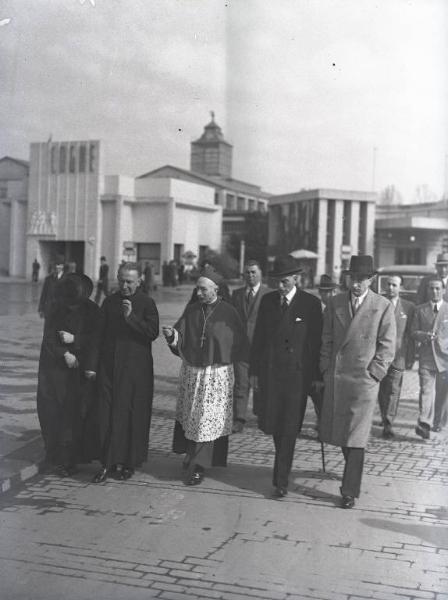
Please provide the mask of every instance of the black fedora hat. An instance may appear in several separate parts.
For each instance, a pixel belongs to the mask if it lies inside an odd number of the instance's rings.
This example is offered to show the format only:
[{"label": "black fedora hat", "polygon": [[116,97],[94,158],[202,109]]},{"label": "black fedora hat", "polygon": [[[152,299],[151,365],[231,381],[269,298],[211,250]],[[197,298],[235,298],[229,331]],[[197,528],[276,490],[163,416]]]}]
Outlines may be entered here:
[{"label": "black fedora hat", "polygon": [[436,265],[441,264],[448,264],[448,252],[444,252],[439,254],[438,253],[437,258],[435,263]]},{"label": "black fedora hat", "polygon": [[373,257],[369,255],[353,255],[350,260],[350,264],[348,270],[350,274],[358,275],[362,275],[366,276],[371,277],[375,274],[375,270],[373,266]]},{"label": "black fedora hat", "polygon": [[275,258],[273,266],[273,270],[267,274],[271,277],[283,277],[301,272],[302,270],[297,264],[296,260],[290,255],[285,255]]},{"label": "black fedora hat", "polygon": [[329,275],[323,274],[320,278],[320,283],[319,281],[318,289],[325,290],[330,290],[334,289],[338,287],[338,284],[334,283]]}]

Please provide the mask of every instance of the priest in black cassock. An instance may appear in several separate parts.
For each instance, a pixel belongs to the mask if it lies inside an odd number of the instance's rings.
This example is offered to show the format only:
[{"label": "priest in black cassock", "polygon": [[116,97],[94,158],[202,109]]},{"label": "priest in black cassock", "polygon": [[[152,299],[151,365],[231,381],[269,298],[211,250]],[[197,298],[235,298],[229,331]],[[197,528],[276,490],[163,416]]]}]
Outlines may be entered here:
[{"label": "priest in black cassock", "polygon": [[106,480],[110,473],[119,480],[129,479],[133,475],[135,467],[139,466],[147,459],[153,392],[153,373],[152,342],[157,338],[159,331],[159,316],[154,300],[146,295],[140,288],[140,276],[136,263],[125,263],[120,266],[117,275],[119,290],[106,297],[101,307],[102,319],[102,341],[98,375],[100,442],[102,467],[93,480],[96,484]]},{"label": "priest in black cassock", "polygon": [[234,377],[233,362],[244,359],[247,351],[243,325],[235,307],[218,297],[218,288],[222,278],[210,265],[202,271],[197,283],[197,301],[187,306],[183,314],[173,327],[164,327],[163,332],[172,351],[182,359],[173,446],[174,453],[186,454],[183,465],[186,472],[185,484],[190,485],[200,484],[204,477],[204,468],[210,466],[227,466],[228,435],[232,432],[233,420],[233,397]]}]

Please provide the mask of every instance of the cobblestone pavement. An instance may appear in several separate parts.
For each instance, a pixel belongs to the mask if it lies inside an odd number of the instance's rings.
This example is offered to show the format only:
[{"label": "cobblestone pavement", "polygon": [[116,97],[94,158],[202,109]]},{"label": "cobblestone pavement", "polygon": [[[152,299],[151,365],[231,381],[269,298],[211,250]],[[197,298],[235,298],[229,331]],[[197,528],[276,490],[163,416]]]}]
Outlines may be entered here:
[{"label": "cobblestone pavement", "polygon": [[[289,495],[282,501],[272,500],[270,483],[273,458],[272,440],[258,431],[252,418],[243,433],[231,437],[228,469],[213,469],[200,487],[188,488],[182,484],[179,458],[171,454],[170,447],[179,362],[159,339],[154,345],[156,389],[149,462],[128,482],[109,481],[96,486],[89,483],[97,465],[85,465],[75,477],[61,480],[49,471],[28,479],[37,469],[42,450],[35,408],[36,371],[42,324],[32,313],[0,318],[0,356],[2,371],[0,386],[0,468],[4,493],[0,495],[0,597],[6,599],[129,600],[146,598],[239,600],[243,598],[357,600],[448,599],[447,435],[435,433],[429,443],[417,439],[413,431],[417,412],[417,373],[407,373],[393,442],[381,440],[377,414],[368,449],[362,496],[353,511],[338,509],[342,457],[339,450],[326,446],[327,473],[322,472],[320,447],[315,438],[313,410],[309,408],[295,454],[293,481]],[[159,302],[162,323],[172,323],[185,302],[185,292]]]}]

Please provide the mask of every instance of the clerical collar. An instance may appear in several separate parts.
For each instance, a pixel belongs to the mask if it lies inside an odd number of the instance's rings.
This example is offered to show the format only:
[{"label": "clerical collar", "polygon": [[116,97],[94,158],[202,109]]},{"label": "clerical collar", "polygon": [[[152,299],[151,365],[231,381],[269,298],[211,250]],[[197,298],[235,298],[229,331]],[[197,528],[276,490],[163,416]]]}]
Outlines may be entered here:
[{"label": "clerical collar", "polygon": [[247,286],[246,287],[246,295],[252,290],[255,296],[257,294],[260,288],[261,284],[262,283],[259,283],[253,287]]}]

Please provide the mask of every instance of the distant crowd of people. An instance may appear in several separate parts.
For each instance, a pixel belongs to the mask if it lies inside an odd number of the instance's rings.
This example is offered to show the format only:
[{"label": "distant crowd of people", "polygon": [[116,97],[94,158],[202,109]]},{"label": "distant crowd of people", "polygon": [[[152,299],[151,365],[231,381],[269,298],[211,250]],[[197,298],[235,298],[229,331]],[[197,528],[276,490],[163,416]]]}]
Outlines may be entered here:
[{"label": "distant crowd of people", "polygon": [[[181,361],[173,437],[173,451],[184,455],[182,466],[186,485],[200,485],[209,466],[226,466],[229,434],[244,432],[250,397],[260,430],[272,437],[275,451],[272,479],[274,498],[287,496],[296,440],[302,428],[308,397],[312,399],[317,417],[320,442],[340,447],[345,461],[341,490],[341,507],[351,509],[360,494],[365,453],[375,408],[379,402],[384,439],[395,438],[394,426],[405,369],[411,369],[418,355],[420,390],[416,434],[425,440],[448,425],[448,252],[437,256],[436,273],[421,281],[417,306],[400,298],[401,275],[389,275],[385,297],[370,290],[375,274],[372,256],[351,256],[345,292],[325,274],[319,279],[319,297],[299,288],[300,267],[291,255],[277,257],[269,274],[273,289],[264,284],[260,263],[249,259],[244,270],[244,285],[231,293],[221,274],[209,263],[203,264],[193,294],[175,325],[161,328],[169,348]],[[152,343],[159,335],[159,314],[145,281],[152,284],[152,272],[143,273],[136,263],[122,262],[117,273],[118,290],[109,294],[107,261],[102,256],[95,301],[90,300],[95,285],[86,275],[64,273],[63,264],[57,264],[51,282],[45,281],[39,310],[45,321],[38,376],[37,408],[48,460],[64,476],[72,475],[80,463],[99,460],[100,468],[92,480],[98,484],[110,477],[126,481],[147,458],[154,386]]]}]

